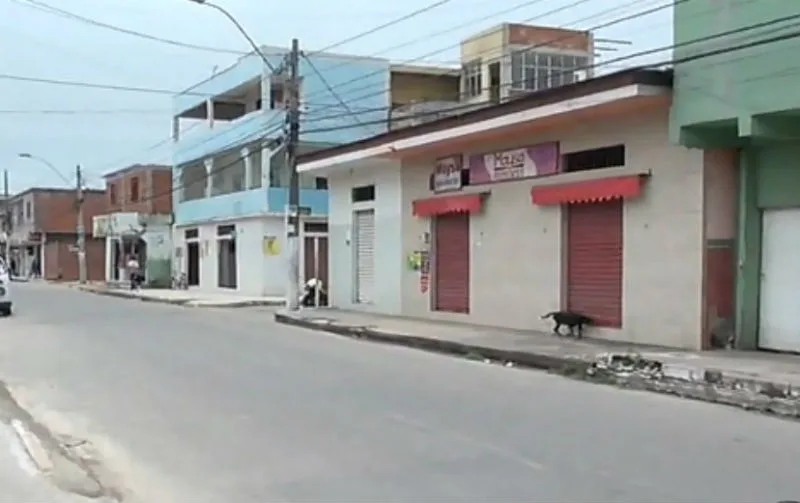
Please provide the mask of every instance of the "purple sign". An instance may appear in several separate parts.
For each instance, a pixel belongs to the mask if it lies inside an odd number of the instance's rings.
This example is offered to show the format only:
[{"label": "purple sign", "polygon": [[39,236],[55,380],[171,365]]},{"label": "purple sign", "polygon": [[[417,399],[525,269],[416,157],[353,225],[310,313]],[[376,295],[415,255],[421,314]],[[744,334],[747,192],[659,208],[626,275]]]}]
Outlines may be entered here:
[{"label": "purple sign", "polygon": [[490,153],[472,155],[467,158],[471,185],[521,179],[558,173],[559,145],[556,141],[522,148]]}]

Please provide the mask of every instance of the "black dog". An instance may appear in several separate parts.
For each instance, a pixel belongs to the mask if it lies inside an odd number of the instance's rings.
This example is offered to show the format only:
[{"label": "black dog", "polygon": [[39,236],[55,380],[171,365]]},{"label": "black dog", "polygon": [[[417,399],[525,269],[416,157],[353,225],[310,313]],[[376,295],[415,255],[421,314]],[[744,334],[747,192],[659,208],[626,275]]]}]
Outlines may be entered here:
[{"label": "black dog", "polygon": [[[567,326],[570,331],[569,335],[578,338],[582,338],[583,334],[583,327],[586,325],[592,325],[593,321],[591,318],[581,314],[567,311],[556,311],[545,314],[540,318],[545,319],[552,318],[555,323],[553,331],[558,335],[562,335],[560,331],[560,326]],[[574,331],[577,326],[577,333]]]}]

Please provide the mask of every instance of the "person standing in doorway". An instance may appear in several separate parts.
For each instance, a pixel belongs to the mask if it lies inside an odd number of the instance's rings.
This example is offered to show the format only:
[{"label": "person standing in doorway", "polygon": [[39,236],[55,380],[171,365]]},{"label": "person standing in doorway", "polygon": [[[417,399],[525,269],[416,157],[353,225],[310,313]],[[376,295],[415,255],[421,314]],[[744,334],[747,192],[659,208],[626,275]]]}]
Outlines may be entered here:
[{"label": "person standing in doorway", "polygon": [[131,290],[137,290],[141,283],[141,276],[140,265],[138,260],[135,255],[131,254],[128,259],[126,266],[130,283]]}]

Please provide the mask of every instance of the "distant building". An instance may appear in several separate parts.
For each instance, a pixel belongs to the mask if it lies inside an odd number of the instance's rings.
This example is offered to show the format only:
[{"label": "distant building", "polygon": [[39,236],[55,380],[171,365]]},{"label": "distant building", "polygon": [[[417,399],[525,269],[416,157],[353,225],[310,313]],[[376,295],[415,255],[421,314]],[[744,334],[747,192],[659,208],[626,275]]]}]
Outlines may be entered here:
[{"label": "distant building", "polygon": [[104,279],[109,282],[127,280],[125,269],[128,256],[135,255],[143,268],[146,285],[154,287],[170,287],[172,273],[172,234],[171,230],[172,216],[172,175],[171,166],[154,164],[136,164],[105,175],[106,187],[104,193],[106,212],[93,218],[92,232],[94,237],[106,240],[106,254],[104,260]]},{"label": "distant building", "polygon": [[[79,279],[77,248],[77,203],[75,190],[59,188],[32,188],[10,197],[9,203],[11,226],[10,240],[11,257],[15,259],[20,274],[29,274],[36,260],[40,266],[40,271],[43,277],[49,280],[75,281]],[[101,239],[95,239],[88,235],[86,242],[87,278],[93,281],[102,280],[105,252],[105,242]],[[87,230],[91,228],[93,217],[103,212],[105,207],[105,199],[103,190],[86,189],[84,193],[84,225]]]}]

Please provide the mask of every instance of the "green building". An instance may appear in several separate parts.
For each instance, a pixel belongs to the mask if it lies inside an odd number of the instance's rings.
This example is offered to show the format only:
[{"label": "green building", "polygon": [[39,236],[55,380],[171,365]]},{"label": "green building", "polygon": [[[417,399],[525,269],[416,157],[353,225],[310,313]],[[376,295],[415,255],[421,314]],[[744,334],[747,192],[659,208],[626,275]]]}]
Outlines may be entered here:
[{"label": "green building", "polygon": [[[687,147],[733,152],[737,170],[734,191],[736,195],[735,246],[735,294],[733,308],[737,348],[800,352],[800,195],[800,3],[786,0],[730,0],[722,2],[688,0],[676,4],[674,17],[675,55],[675,88],[670,120],[671,140]],[[723,54],[701,57],[716,50],[725,50]],[[769,39],[786,36],[784,40],[759,43]],[[699,59],[680,62],[693,56]],[[706,41],[690,43],[703,37]]]}]

